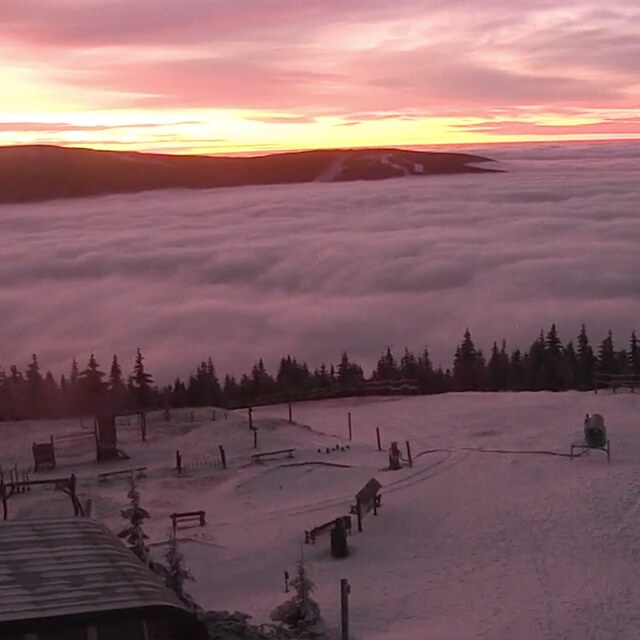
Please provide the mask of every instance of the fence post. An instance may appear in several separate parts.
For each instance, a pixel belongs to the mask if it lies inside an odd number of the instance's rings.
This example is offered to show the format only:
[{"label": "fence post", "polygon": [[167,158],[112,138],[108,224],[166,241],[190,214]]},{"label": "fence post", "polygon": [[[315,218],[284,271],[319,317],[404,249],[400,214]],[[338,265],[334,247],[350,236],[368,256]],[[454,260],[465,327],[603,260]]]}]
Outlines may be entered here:
[{"label": "fence post", "polygon": [[253,447],[255,450],[258,446],[258,442],[257,429],[253,429]]},{"label": "fence post", "polygon": [[223,468],[227,470],[227,467],[226,454],[223,446],[219,445],[220,456]]},{"label": "fence post", "polygon": [[182,472],[182,458],[179,450],[176,450],[176,468],[179,476]]},{"label": "fence post", "polygon": [[253,411],[252,407],[248,407],[248,411],[249,427],[251,429],[253,429],[253,420],[252,415]]},{"label": "fence post", "polygon": [[291,402],[287,402],[288,406],[289,422],[291,424],[293,423],[292,410],[292,404]]},{"label": "fence post", "polygon": [[411,449],[409,441],[406,441],[407,458],[408,458],[409,467],[413,467],[413,463]]},{"label": "fence post", "polygon": [[380,431],[379,427],[376,427],[377,445],[378,451],[382,451],[381,442]]},{"label": "fence post", "polygon": [[348,412],[348,425],[349,439],[351,442],[352,438],[352,427],[351,412]]},{"label": "fence post", "polygon": [[341,579],[340,583],[341,597],[341,640],[349,640],[349,605],[350,583],[345,579]]},{"label": "fence post", "polygon": [[361,505],[360,501],[357,501],[356,506],[357,524],[358,528],[358,532],[362,532],[363,531],[362,526],[362,512]]}]

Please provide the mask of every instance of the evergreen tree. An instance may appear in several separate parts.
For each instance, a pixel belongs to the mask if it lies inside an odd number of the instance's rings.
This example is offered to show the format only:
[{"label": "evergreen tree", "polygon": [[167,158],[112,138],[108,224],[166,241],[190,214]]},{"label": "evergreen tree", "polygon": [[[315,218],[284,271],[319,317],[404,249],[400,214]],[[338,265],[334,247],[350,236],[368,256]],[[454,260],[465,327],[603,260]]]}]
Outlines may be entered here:
[{"label": "evergreen tree", "polygon": [[107,387],[107,383],[103,380],[105,373],[100,370],[99,365],[93,353],[91,353],[87,366],[79,375],[80,404],[84,412],[96,414],[100,413],[104,409]]},{"label": "evergreen tree", "polygon": [[433,393],[439,390],[437,387],[435,374],[431,360],[428,347],[425,346],[421,355],[418,360],[418,374],[417,379],[419,391],[423,393]]},{"label": "evergreen tree", "polygon": [[399,377],[397,364],[390,348],[387,348],[386,352],[379,358],[376,369],[372,377],[377,380],[397,380]]},{"label": "evergreen tree", "polygon": [[578,385],[578,380],[579,372],[577,355],[572,342],[570,341],[564,349],[562,363],[562,387],[565,389],[575,389]]},{"label": "evergreen tree", "polygon": [[126,402],[127,391],[122,372],[117,355],[114,354],[109,372],[108,383],[109,395],[112,407],[117,411],[124,409]]},{"label": "evergreen tree", "polygon": [[295,591],[294,597],[273,610],[271,614],[271,619],[283,623],[296,630],[308,630],[314,627],[320,620],[320,610],[318,605],[312,597],[311,594],[315,587],[307,572],[302,557],[296,567],[296,574],[290,582]]},{"label": "evergreen tree", "polygon": [[631,335],[629,350],[628,355],[628,366],[631,373],[637,376],[640,375],[640,341],[637,340],[635,329]]},{"label": "evergreen tree", "polygon": [[593,375],[595,370],[596,360],[586,332],[585,324],[582,324],[580,332],[577,339],[577,347],[576,351],[577,361],[577,382],[578,388],[584,390],[593,388]]},{"label": "evergreen tree", "polygon": [[615,374],[620,373],[619,368],[619,361],[615,349],[611,330],[610,329],[606,337],[601,343],[598,349],[597,363],[596,368],[599,373],[610,374]]},{"label": "evergreen tree", "polygon": [[526,386],[531,390],[538,391],[547,388],[546,371],[546,353],[545,340],[542,329],[538,337],[531,346],[527,355],[525,372],[526,378]]},{"label": "evergreen tree", "polygon": [[26,377],[29,407],[28,413],[29,417],[37,418],[44,416],[44,381],[40,371],[36,354],[32,354],[32,362],[28,365],[26,372]]},{"label": "evergreen tree", "polygon": [[509,358],[506,352],[506,344],[504,339],[500,350],[499,350],[495,341],[493,344],[491,354],[487,367],[488,371],[489,383],[490,388],[495,391],[500,391],[508,389],[509,373]]},{"label": "evergreen tree", "polygon": [[125,509],[121,510],[121,516],[125,519],[129,521],[129,525],[118,534],[119,538],[125,538],[132,552],[145,564],[149,564],[149,551],[146,545],[145,540],[149,537],[144,534],[142,527],[143,522],[150,517],[148,512],[140,506],[140,495],[135,484],[135,479],[132,471],[130,479],[130,487],[127,496],[130,501],[130,505]]},{"label": "evergreen tree", "polygon": [[464,334],[462,343],[458,346],[454,357],[453,380],[454,388],[459,391],[476,390],[480,390],[483,385],[484,363],[482,355],[476,348],[471,337],[470,331],[466,329]]},{"label": "evergreen tree", "polygon": [[508,375],[509,383],[509,389],[516,391],[519,391],[524,389],[526,385],[525,372],[525,365],[523,361],[522,352],[517,348],[511,355],[509,359],[509,371]]},{"label": "evergreen tree", "polygon": [[555,322],[547,334],[544,343],[544,375],[543,388],[554,391],[561,390],[563,381],[562,370],[562,365],[563,351],[561,342],[557,332]]},{"label": "evergreen tree", "polygon": [[144,358],[139,347],[136,352],[136,356],[133,371],[131,378],[132,388],[135,400],[138,408],[150,408],[153,403],[153,390],[152,386],[153,380],[152,376],[145,370],[144,362]]},{"label": "evergreen tree", "polygon": [[[400,360],[399,377],[406,380],[418,381],[420,374],[420,366],[418,360],[412,352],[405,347],[404,354]],[[427,353],[427,359],[428,357],[428,351]]]},{"label": "evergreen tree", "polygon": [[187,605],[192,606],[193,602],[189,596],[185,593],[184,585],[187,580],[193,580],[193,577],[185,565],[184,558],[178,547],[178,543],[175,530],[172,529],[169,539],[167,551],[165,555],[165,559],[167,566],[165,581],[166,585],[175,592],[178,598]]},{"label": "evergreen tree", "polygon": [[346,351],[342,353],[336,376],[338,384],[343,392],[356,389],[364,379],[362,368],[358,364],[351,362]]}]

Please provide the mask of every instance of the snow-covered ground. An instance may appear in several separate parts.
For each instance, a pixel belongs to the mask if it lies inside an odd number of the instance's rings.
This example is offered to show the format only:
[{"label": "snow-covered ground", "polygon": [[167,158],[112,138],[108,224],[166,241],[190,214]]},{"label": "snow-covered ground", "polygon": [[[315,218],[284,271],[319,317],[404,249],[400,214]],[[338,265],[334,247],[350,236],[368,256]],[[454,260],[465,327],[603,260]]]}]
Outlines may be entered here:
[{"label": "snow-covered ground", "polygon": [[[254,410],[260,452],[294,446],[295,456],[252,464],[253,439],[245,412],[229,413],[226,421],[219,409],[213,422],[210,409],[196,409],[193,423],[188,411],[175,412],[170,425],[151,415],[148,442],[142,443],[133,422],[118,429],[121,446],[132,460],[99,465],[91,461],[90,443],[64,456],[60,450],[58,475],[77,473],[81,498],[92,500],[92,515],[117,531],[122,525],[118,510],[126,503],[127,480],[97,481],[98,472],[147,465],[149,474],[138,482],[143,504],[153,515],[146,528],[155,550],[161,551],[173,511],[206,510],[207,526],[181,527],[182,549],[196,581],[189,584],[192,595],[206,608],[242,610],[254,615],[254,622],[267,621],[269,611],[284,600],[283,570],[291,572],[303,549],[325,619],[335,629],[339,619],[339,580],[346,577],[351,585],[351,625],[353,637],[362,640],[562,639],[567,640],[636,640],[640,626],[640,533],[640,395],[573,393],[471,393],[409,398],[344,399],[294,405],[294,425],[287,422],[287,407],[278,406]],[[302,545],[305,530],[347,513],[355,494],[371,476],[383,483],[380,515],[367,515],[363,531],[349,537],[351,556],[338,561],[330,557],[328,535],[313,545]],[[48,440],[49,434],[80,430],[78,421],[0,424],[0,462],[29,466],[32,441]],[[580,436],[585,413],[603,413],[612,443],[611,463],[597,450],[578,459],[540,453],[504,453],[544,451],[568,454],[570,443]],[[9,499],[10,518],[68,514],[72,508],[63,495],[42,489]],[[410,440],[415,466],[388,472],[386,447],[394,440],[401,445]],[[176,448],[181,450],[185,464],[198,459],[203,465],[179,478],[174,470]],[[229,457],[229,470],[213,465],[223,444]],[[381,429],[384,452],[377,452],[375,426]],[[347,441],[347,412],[352,414],[353,441]]]}]

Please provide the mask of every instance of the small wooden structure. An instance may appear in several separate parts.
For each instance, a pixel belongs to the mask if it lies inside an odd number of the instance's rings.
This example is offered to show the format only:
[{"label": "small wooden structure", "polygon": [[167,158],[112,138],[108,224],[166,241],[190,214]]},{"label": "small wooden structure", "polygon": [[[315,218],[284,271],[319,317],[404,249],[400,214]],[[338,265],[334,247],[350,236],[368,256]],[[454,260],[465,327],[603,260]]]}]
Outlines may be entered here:
[{"label": "small wooden structure", "polygon": [[184,521],[190,521],[197,520],[201,526],[206,526],[205,513],[204,509],[198,511],[175,513],[171,514],[170,517],[172,521],[172,525],[174,532],[177,528],[179,522]]},{"label": "small wooden structure", "polygon": [[610,443],[607,434],[603,416],[599,414],[592,414],[590,417],[587,413],[584,423],[584,438],[571,444],[570,447],[570,458],[578,457],[574,453],[575,450],[580,451],[578,456],[590,450],[599,450],[606,453],[608,462],[610,463]]},{"label": "small wooden structure", "polygon": [[615,395],[618,388],[627,388],[633,393],[636,387],[640,387],[640,375],[632,373],[614,374],[598,373],[594,374],[593,383],[594,393],[597,394],[599,389],[603,389],[610,388]]},{"label": "small wooden structure", "polygon": [[44,480],[15,480],[7,482],[0,478],[0,501],[2,502],[3,516],[3,520],[8,520],[8,501],[13,495],[23,493],[34,487],[52,487],[53,489],[60,490],[69,496],[73,506],[75,516],[84,515],[82,504],[78,498],[76,490],[77,480],[75,475],[71,473],[71,477],[56,478]]},{"label": "small wooden structure", "polygon": [[253,454],[251,456],[251,462],[261,462],[263,459],[275,456],[286,454],[287,457],[291,458],[296,449],[294,448],[288,448],[290,449],[285,449],[265,452]]},{"label": "small wooden structure", "polygon": [[98,482],[105,482],[112,478],[131,477],[132,474],[134,474],[136,478],[142,478],[146,477],[146,472],[148,468],[146,467],[138,467],[116,471],[107,472],[98,474]]},{"label": "small wooden structure", "polygon": [[190,458],[187,462],[184,458],[180,450],[176,450],[176,470],[178,475],[182,475],[185,470],[190,469],[209,469],[221,467],[227,470],[227,461],[225,449],[222,445],[219,445],[219,459],[217,460],[212,457],[202,457]]},{"label": "small wooden structure", "polygon": [[55,450],[53,436],[50,437],[50,442],[46,443],[32,443],[32,450],[34,461],[34,471],[46,469],[54,470],[56,465]]},{"label": "small wooden structure", "polygon": [[350,513],[357,515],[358,531],[362,532],[362,518],[372,510],[375,516],[381,505],[381,496],[379,492],[382,486],[375,478],[371,478],[365,485],[356,495],[356,503],[350,507]]},{"label": "small wooden structure", "polygon": [[128,455],[118,448],[117,431],[115,419],[115,415],[95,417],[93,430],[84,430],[57,435],[52,435],[49,442],[37,443],[32,443],[32,450],[34,462],[34,471],[38,471],[48,469],[52,470],[56,468],[57,461],[56,456],[56,448],[72,445],[86,441],[91,441],[95,442],[96,460],[100,462],[119,458],[129,459]]}]

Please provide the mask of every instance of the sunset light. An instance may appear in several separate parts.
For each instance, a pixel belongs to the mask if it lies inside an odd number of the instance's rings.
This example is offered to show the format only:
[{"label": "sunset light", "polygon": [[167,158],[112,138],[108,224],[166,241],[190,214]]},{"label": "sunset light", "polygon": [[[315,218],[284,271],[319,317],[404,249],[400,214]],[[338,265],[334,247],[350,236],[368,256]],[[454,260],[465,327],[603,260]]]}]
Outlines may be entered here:
[{"label": "sunset light", "polygon": [[600,3],[564,0],[560,6],[537,0],[517,4],[493,0],[474,5],[459,0],[430,6],[412,0],[400,7],[375,1],[354,3],[251,0],[229,3],[191,1],[181,5],[161,0],[150,11],[147,3],[57,1],[10,2],[2,6],[2,101],[0,105],[0,145],[53,144],[103,149],[212,154],[269,152],[288,149],[372,146],[468,144],[546,140],[620,139],[640,138],[640,87],[637,82],[637,43],[640,33],[637,2],[615,0],[602,9]]}]

